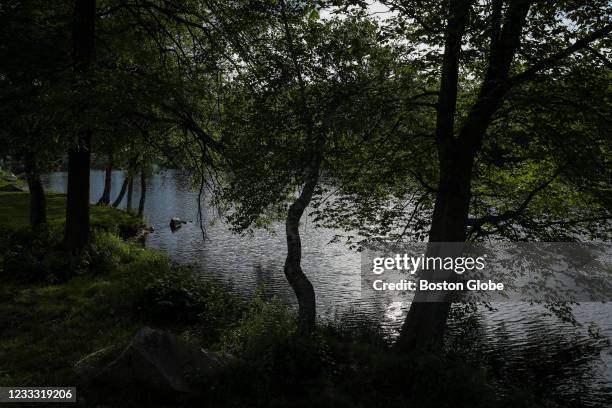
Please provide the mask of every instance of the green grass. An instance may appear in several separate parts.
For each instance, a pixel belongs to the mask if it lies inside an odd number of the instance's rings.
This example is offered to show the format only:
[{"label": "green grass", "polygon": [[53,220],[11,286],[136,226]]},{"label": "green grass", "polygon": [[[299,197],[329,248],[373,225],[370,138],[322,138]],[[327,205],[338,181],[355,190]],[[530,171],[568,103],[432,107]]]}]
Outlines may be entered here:
[{"label": "green grass", "polygon": [[[124,211],[113,208],[114,207],[91,205],[90,221],[93,228],[100,228],[127,236],[135,234],[138,230],[144,226],[144,222],[139,218]],[[13,230],[17,230],[28,226],[29,222],[29,193],[17,192],[0,192],[0,226]],[[62,194],[51,193],[46,195],[47,203],[47,214],[48,222],[50,227],[60,227],[65,223],[66,200],[66,195]]]},{"label": "green grass", "polygon": [[7,281],[0,290],[0,323],[0,384],[23,385],[47,384],[52,385],[71,384],[75,383],[74,363],[84,356],[104,347],[128,341],[133,332],[144,323],[131,312],[131,303],[134,299],[134,290],[130,288],[130,280],[124,273],[129,264],[137,261],[145,264],[153,258],[152,254],[126,244],[114,242],[112,252],[122,252],[112,273],[95,276],[91,274],[75,277],[60,285],[44,283],[34,284],[23,284]]},{"label": "green grass", "polygon": [[[195,334],[201,324],[205,324],[208,333],[221,328],[223,323],[238,318],[240,301],[229,293],[216,286],[195,280],[190,270],[173,264],[165,254],[144,249],[133,243],[127,243],[112,233],[97,231],[83,261],[89,268],[61,284],[46,282],[22,282],[11,280],[12,270],[0,270],[0,277],[3,281],[0,292],[0,385],[58,385],[75,384],[77,380],[74,369],[75,363],[85,356],[106,347],[126,344],[139,328],[148,325],[164,328],[179,333],[188,329]],[[229,317],[228,313],[235,313],[234,317]]]},{"label": "green grass", "polygon": [[[116,266],[114,273],[103,276],[84,275],[75,277],[62,284],[38,283],[18,283],[10,280],[11,269],[3,271],[10,276],[0,290],[0,323],[0,383],[12,385],[73,383],[75,379],[72,365],[82,357],[100,348],[127,340],[138,324],[123,316],[116,315],[115,310],[119,307],[124,285],[120,277],[121,265]],[[138,251],[131,249],[126,243],[124,248],[117,247],[112,251],[127,252],[131,258],[138,255]]]},{"label": "green grass", "polygon": [[217,337],[215,330],[231,319],[216,319],[236,309],[239,302],[228,292],[195,280],[187,268],[173,264],[165,254],[145,249],[135,243],[127,242],[120,238],[132,235],[145,225],[140,218],[108,206],[91,205],[92,240],[73,268],[70,258],[61,245],[63,227],[65,220],[66,196],[62,194],[47,194],[48,231],[32,231],[29,227],[29,194],[1,192],[0,197],[0,330],[0,386],[64,385],[77,383],[74,364],[87,355],[106,347],[125,344],[140,327],[152,325],[179,332],[189,327],[191,332],[197,332],[200,322],[211,322],[207,330],[211,342]]},{"label": "green grass", "polygon": [[164,255],[153,251],[146,251],[137,245],[125,242],[115,234],[132,235],[145,225],[140,218],[111,207],[92,205],[90,217],[93,233],[91,245],[81,259],[78,275],[58,284],[55,273],[64,269],[68,256],[61,251],[62,230],[65,220],[66,196],[62,194],[47,194],[49,234],[40,234],[29,230],[29,193],[0,192],[0,279],[4,282],[0,286],[0,385],[71,384],[75,382],[74,363],[84,356],[103,347],[127,341],[136,329],[146,324],[147,318],[134,313],[134,304],[143,293],[141,283],[148,280],[142,274],[159,269],[160,275],[171,270],[171,263]]},{"label": "green grass", "polygon": [[3,176],[7,176],[12,174],[4,170],[0,169],[0,187],[10,184],[14,184],[20,187],[25,188],[26,184],[24,180],[19,179],[15,181],[7,181],[2,179]]},{"label": "green grass", "polygon": [[138,323],[114,315],[113,310],[107,308],[110,296],[121,295],[118,284],[107,278],[78,277],[63,285],[47,285],[33,286],[4,285],[0,291],[0,297],[3,305],[0,309],[0,320],[2,324],[0,331],[0,384],[17,386],[43,384],[54,385],[75,384],[74,364],[85,355],[106,346],[126,342],[137,328]]}]

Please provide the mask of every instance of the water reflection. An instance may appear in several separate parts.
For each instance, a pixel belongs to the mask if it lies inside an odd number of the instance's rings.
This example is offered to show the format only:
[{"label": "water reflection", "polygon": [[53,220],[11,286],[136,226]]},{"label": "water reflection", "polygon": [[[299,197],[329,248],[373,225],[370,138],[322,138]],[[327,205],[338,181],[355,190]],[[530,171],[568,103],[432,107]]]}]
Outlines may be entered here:
[{"label": "water reflection", "polygon": [[[479,312],[477,320],[470,316],[471,322],[455,321],[450,325],[455,347],[467,353],[472,359],[481,360],[501,386],[521,386],[531,389],[535,394],[564,406],[604,407],[610,404],[612,393],[612,360],[609,347],[610,335],[609,330],[599,338],[587,337],[583,329],[562,323],[554,317],[546,316],[542,307],[507,303],[494,312],[487,313]],[[585,304],[577,312],[578,318],[583,321],[598,319],[598,313],[601,322],[609,324],[610,308],[594,304]]]},{"label": "water reflection", "polygon": [[[607,406],[612,399],[612,357],[604,342],[612,340],[612,304],[583,304],[575,311],[580,322],[597,322],[601,330],[601,340],[589,338],[584,327],[577,329],[554,318],[545,316],[542,308],[526,304],[507,304],[499,304],[496,311],[481,310],[460,320],[451,322],[449,344],[486,363],[501,385],[513,383],[523,383],[554,400],[559,399],[563,405],[582,406]],[[207,238],[204,242],[197,219],[197,194],[191,190],[187,178],[174,171],[165,171],[153,175],[148,182],[147,200],[144,213],[148,224],[156,229],[146,239],[146,246],[165,251],[177,261],[196,264],[198,273],[205,277],[231,282],[235,289],[247,296],[261,286],[267,293],[275,294],[289,304],[295,304],[294,296],[283,275],[285,248],[284,228],[281,222],[273,226],[271,232],[257,230],[252,236],[240,237],[229,232],[226,225],[216,215],[214,209],[206,207],[204,216]],[[323,316],[341,316],[345,325],[358,324],[363,320],[376,321],[392,337],[396,335],[407,309],[407,301],[387,294],[361,298],[360,256],[340,243],[328,244],[335,234],[334,230],[314,228],[306,215],[301,228],[303,239],[303,268],[315,287],[319,312]],[[57,172],[46,176],[46,186],[58,192],[65,192],[67,178],[65,173]],[[104,172],[93,170],[91,174],[91,201],[97,201],[103,189]],[[113,172],[113,199],[119,190],[123,180],[123,172]],[[172,232],[168,223],[173,216],[188,221],[177,232]],[[139,198],[139,183],[135,183],[134,200]]]}]

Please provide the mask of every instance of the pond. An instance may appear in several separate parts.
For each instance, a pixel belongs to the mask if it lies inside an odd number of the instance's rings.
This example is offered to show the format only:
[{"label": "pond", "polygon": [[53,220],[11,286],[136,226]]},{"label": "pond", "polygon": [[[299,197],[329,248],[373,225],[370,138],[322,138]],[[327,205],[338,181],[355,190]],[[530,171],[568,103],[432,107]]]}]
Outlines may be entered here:
[{"label": "pond", "polygon": [[[606,343],[612,341],[612,304],[583,304],[576,308],[575,315],[586,325],[577,328],[546,315],[544,308],[522,303],[502,303],[494,311],[482,309],[469,319],[471,324],[450,323],[448,341],[475,358],[481,359],[501,384],[518,383],[529,386],[551,399],[571,406],[612,406],[612,354]],[[197,220],[197,193],[192,190],[186,177],[174,170],[164,170],[149,177],[145,214],[146,222],[156,229],[144,241],[147,247],[165,251],[176,261],[196,265],[196,272],[202,276],[229,283],[239,292],[249,296],[261,287],[266,293],[276,295],[290,305],[295,305],[295,298],[284,277],[283,268],[286,246],[283,223],[274,224],[269,231],[258,230],[252,235],[243,237],[232,233],[213,208],[204,206],[205,240]],[[387,297],[361,297],[360,256],[341,243],[329,243],[338,231],[313,227],[306,214],[301,227],[303,246],[302,267],[313,283],[317,296],[317,304],[320,317],[341,319],[345,325],[357,324],[365,319],[379,322],[391,338],[396,335],[409,305]],[[44,176],[47,189],[65,193],[67,180],[66,172],[56,172]],[[104,183],[104,171],[91,170],[91,197],[93,203],[100,197]],[[111,196],[116,197],[123,180],[123,172],[114,171]],[[168,224],[173,216],[188,222],[174,233]],[[601,337],[595,338],[587,334],[588,322],[595,322]],[[135,203],[139,198],[138,183],[135,183]]]}]

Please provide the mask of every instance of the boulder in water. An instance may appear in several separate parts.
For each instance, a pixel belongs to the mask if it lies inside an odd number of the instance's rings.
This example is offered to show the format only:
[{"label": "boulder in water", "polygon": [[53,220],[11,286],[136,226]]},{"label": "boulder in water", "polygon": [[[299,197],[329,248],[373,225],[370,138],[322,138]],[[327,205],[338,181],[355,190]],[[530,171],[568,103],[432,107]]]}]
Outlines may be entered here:
[{"label": "boulder in water", "polygon": [[176,231],[177,230],[184,224],[186,224],[186,221],[182,220],[181,219],[177,217],[173,217],[170,221],[170,227],[172,231]]}]

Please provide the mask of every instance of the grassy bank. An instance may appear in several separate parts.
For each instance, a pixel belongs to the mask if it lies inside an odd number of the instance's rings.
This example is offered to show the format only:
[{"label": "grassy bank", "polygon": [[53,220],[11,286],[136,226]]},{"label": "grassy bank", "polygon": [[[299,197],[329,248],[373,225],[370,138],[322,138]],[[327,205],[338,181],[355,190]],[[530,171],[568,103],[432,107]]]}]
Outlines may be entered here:
[{"label": "grassy bank", "polygon": [[[466,364],[461,358],[447,355],[399,355],[392,352],[374,322],[366,322],[361,330],[343,328],[342,320],[321,324],[318,332],[310,340],[295,337],[296,315],[276,299],[257,297],[250,300],[241,299],[228,288],[216,283],[196,280],[188,267],[176,265],[163,253],[143,249],[136,244],[124,241],[118,235],[124,221],[130,226],[137,221],[115,209],[92,207],[93,237],[76,273],[60,276],[64,261],[60,251],[62,196],[50,196],[50,207],[51,233],[41,237],[27,229],[27,194],[0,194],[0,208],[5,209],[0,218],[4,238],[0,243],[0,277],[3,283],[0,290],[0,384],[20,386],[35,385],[73,385],[79,383],[73,366],[84,356],[105,348],[117,353],[143,325],[162,328],[209,349],[232,354],[238,358],[231,375],[223,380],[203,403],[213,406],[286,407],[374,407],[410,406],[417,407],[463,407],[530,406],[532,398],[522,392],[498,398],[483,369]],[[133,392],[130,399],[118,399],[128,406],[145,406]],[[97,406],[100,401],[90,401],[87,405]]]},{"label": "grassy bank", "polygon": [[[122,211],[106,206],[95,206],[91,206],[90,220],[93,228],[97,229],[101,229],[127,236],[134,233],[144,226],[143,221],[139,218]],[[29,220],[29,194],[17,192],[0,192],[0,228],[12,230],[19,230],[27,227]],[[62,227],[65,221],[66,195],[62,194],[51,193],[47,195],[47,217],[50,228],[58,228]]]},{"label": "grassy bank", "polygon": [[0,331],[0,383],[8,385],[41,384],[55,385],[75,383],[73,366],[80,358],[102,348],[127,342],[138,328],[147,325],[161,326],[179,331],[198,321],[199,317],[209,312],[206,301],[214,298],[205,294],[213,288],[203,285],[196,287],[189,277],[189,272],[173,265],[163,254],[145,250],[124,242],[115,235],[105,232],[97,232],[88,255],[89,268],[87,272],[59,284],[42,281],[25,283],[10,281],[10,270],[2,270],[2,278],[6,283],[0,291],[0,319],[2,323]]},{"label": "grassy bank", "polygon": [[69,257],[61,250],[61,237],[65,218],[66,196],[61,194],[48,194],[47,205],[49,230],[43,233],[30,231],[29,226],[29,194],[1,192],[0,197],[0,277],[3,283],[0,289],[0,383],[9,385],[70,383],[73,379],[72,363],[86,353],[114,342],[127,340],[139,322],[117,318],[116,310],[122,307],[120,294],[128,283],[118,278],[125,273],[123,266],[137,262],[145,263],[144,257],[153,262],[158,255],[143,251],[122,241],[117,234],[130,235],[144,226],[142,220],[114,208],[91,206],[91,220],[94,233],[92,245],[80,261],[78,271],[70,271]]},{"label": "grassy bank", "polygon": [[[191,278],[191,270],[174,264],[162,253],[143,249],[140,245],[124,241],[119,235],[129,235],[143,227],[143,220],[122,211],[102,206],[91,206],[92,242],[80,259],[76,270],[70,270],[69,257],[61,248],[66,196],[52,193],[47,198],[49,230],[42,234],[28,229],[28,193],[0,193],[0,277],[3,283],[0,287],[0,385],[75,384],[74,364],[83,357],[102,348],[126,343],[138,328],[148,325],[162,327],[179,333],[194,332],[211,316],[232,311],[239,302],[228,292],[223,292],[213,285],[197,282]],[[214,336],[214,331],[208,331],[207,336]]]}]

